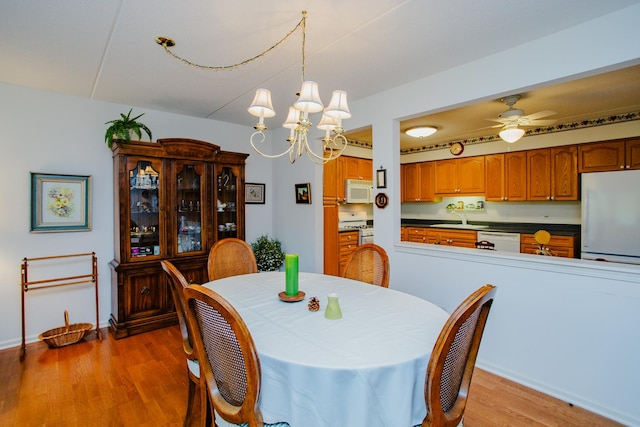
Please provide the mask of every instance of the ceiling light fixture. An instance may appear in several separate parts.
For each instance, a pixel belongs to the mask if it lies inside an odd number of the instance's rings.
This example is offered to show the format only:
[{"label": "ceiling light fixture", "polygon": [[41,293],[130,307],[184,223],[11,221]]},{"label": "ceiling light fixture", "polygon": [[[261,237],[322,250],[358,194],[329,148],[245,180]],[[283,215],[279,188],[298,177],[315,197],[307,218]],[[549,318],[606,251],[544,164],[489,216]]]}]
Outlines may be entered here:
[{"label": "ceiling light fixture", "polygon": [[414,127],[406,130],[405,133],[410,136],[413,137],[418,138],[422,138],[427,137],[437,132],[437,128],[432,126],[417,126],[419,127]]},{"label": "ceiling light fixture", "polygon": [[[302,17],[298,24],[287,34],[265,51],[253,57],[231,66],[219,67],[202,66],[179,57],[168,49],[175,46],[175,42],[165,37],[156,37],[156,42],[162,46],[166,52],[182,62],[194,67],[216,71],[233,69],[260,58],[282,43],[300,28],[302,32],[302,87],[298,95],[298,100],[289,109],[289,113],[283,127],[290,129],[290,134],[287,140],[289,144],[288,148],[283,152],[278,154],[268,154],[260,150],[256,145],[265,141],[264,131],[268,129],[263,119],[273,117],[277,114],[271,103],[271,92],[267,89],[261,88],[257,89],[253,100],[248,108],[250,114],[259,118],[258,123],[253,127],[257,130],[250,136],[250,143],[254,150],[261,155],[268,158],[276,158],[288,154],[291,164],[305,152],[314,163],[324,164],[339,157],[344,151],[347,146],[347,140],[343,133],[342,119],[350,119],[351,115],[347,101],[347,93],[342,90],[335,90],[326,109],[320,99],[317,82],[305,80],[305,72],[306,22],[307,12],[302,10]],[[309,145],[308,134],[312,124],[309,117],[309,113],[316,113],[323,112],[318,128],[325,131],[325,135],[322,139],[322,150],[320,154],[316,154]],[[331,137],[331,132],[336,134]]]},{"label": "ceiling light fixture", "polygon": [[517,141],[524,136],[525,132],[524,130],[517,127],[517,124],[509,124],[504,127],[499,133],[500,138],[509,143],[513,143]]}]

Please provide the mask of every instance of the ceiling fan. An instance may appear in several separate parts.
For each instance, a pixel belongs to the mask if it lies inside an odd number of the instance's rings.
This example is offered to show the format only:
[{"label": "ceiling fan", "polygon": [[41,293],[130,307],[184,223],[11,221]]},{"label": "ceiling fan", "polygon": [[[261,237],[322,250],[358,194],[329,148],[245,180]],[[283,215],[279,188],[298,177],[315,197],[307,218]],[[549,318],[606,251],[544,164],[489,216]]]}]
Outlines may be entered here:
[{"label": "ceiling fan", "polygon": [[520,139],[524,135],[525,131],[518,126],[524,127],[533,126],[546,126],[555,122],[555,120],[539,120],[541,118],[556,114],[556,112],[551,110],[544,110],[531,114],[525,115],[522,109],[514,108],[515,103],[521,99],[521,95],[515,94],[500,99],[500,101],[505,103],[509,108],[498,116],[496,119],[488,119],[502,124],[491,127],[503,127],[499,134],[501,138],[507,142],[512,143]]}]

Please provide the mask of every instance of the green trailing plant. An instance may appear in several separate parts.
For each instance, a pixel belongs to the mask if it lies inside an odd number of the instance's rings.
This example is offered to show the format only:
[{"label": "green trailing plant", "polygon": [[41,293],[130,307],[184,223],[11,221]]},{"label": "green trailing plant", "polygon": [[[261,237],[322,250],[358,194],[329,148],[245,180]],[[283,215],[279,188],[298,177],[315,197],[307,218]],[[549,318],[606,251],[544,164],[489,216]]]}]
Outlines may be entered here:
[{"label": "green trailing plant", "polygon": [[131,119],[132,108],[130,111],[125,115],[120,112],[121,119],[117,119],[105,122],[105,124],[110,124],[105,133],[105,141],[108,147],[112,148],[114,139],[120,140],[124,143],[130,142],[132,132],[137,135],[138,139],[142,139],[142,130],[148,135],[150,140],[152,140],[152,134],[150,129],[145,125],[137,121],[144,113],[132,118]]},{"label": "green trailing plant", "polygon": [[285,255],[282,249],[281,242],[276,239],[269,238],[268,235],[261,235],[255,242],[250,244],[254,253],[259,271],[277,271],[283,263]]}]

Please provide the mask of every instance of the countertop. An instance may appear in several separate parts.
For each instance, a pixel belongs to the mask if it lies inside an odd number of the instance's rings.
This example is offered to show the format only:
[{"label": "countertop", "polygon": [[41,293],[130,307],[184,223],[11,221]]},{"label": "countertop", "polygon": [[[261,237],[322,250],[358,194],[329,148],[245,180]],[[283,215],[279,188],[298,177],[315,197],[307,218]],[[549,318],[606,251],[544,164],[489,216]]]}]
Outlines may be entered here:
[{"label": "countertop", "polygon": [[[472,229],[472,231],[495,232],[507,232],[525,234],[532,234],[540,230],[546,230],[553,235],[576,236],[580,236],[581,228],[580,224],[548,224],[526,223],[483,222],[479,221],[469,221],[469,224],[478,225],[488,225],[488,228],[476,229]],[[460,224],[460,221],[432,220],[410,219],[401,219],[401,227],[422,227],[427,228],[434,224]]]}]

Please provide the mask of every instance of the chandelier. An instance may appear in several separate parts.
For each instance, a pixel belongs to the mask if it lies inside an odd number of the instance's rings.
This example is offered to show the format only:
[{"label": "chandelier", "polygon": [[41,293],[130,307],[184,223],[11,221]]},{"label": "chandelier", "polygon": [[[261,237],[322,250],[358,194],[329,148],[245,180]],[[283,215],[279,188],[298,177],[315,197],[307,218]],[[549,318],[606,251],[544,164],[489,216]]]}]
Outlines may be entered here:
[{"label": "chandelier", "polygon": [[[268,154],[257,147],[265,141],[264,131],[268,129],[264,122],[265,118],[275,117],[276,113],[271,103],[271,92],[267,89],[261,88],[257,89],[253,100],[247,110],[251,115],[258,117],[259,121],[254,127],[255,131],[250,138],[250,144],[257,153],[268,158],[275,158],[289,155],[289,162],[293,163],[305,153],[314,163],[324,164],[339,157],[347,147],[347,140],[343,133],[342,119],[350,119],[351,115],[347,101],[347,93],[342,90],[334,90],[329,105],[325,108],[319,96],[318,82],[305,80],[306,19],[308,13],[302,10],[302,18],[292,30],[266,50],[253,57],[229,66],[205,66],[199,65],[178,56],[168,48],[175,46],[175,42],[170,38],[159,36],[154,39],[172,56],[187,65],[197,68],[216,71],[229,70],[239,67],[262,57],[281,44],[300,28],[302,32],[302,86],[296,102],[290,107],[283,127],[290,129],[290,133],[287,139],[288,145],[285,151],[277,154]],[[309,143],[309,130],[313,126],[309,114],[323,112],[317,128],[326,132],[321,140],[322,149],[319,154],[313,151]]]}]

